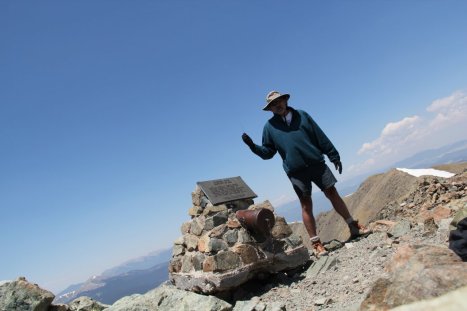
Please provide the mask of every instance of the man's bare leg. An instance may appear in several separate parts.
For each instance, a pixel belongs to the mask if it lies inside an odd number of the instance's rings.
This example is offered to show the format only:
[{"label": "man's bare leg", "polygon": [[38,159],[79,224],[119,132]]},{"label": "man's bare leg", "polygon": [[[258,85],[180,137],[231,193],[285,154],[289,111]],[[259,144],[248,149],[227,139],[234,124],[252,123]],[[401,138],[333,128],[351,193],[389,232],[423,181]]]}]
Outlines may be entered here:
[{"label": "man's bare leg", "polygon": [[313,251],[316,257],[324,256],[328,253],[322,244],[317,234],[315,218],[314,219],[312,208],[312,201],[311,196],[300,197],[300,201],[302,208],[302,216],[303,222],[308,233],[310,237],[310,242],[312,243]]},{"label": "man's bare leg", "polygon": [[306,197],[301,197],[299,198],[302,209],[302,216],[303,222],[308,233],[310,237],[314,237],[317,235],[316,228],[316,224],[312,209],[312,201],[311,196],[304,196]]},{"label": "man's bare leg", "polygon": [[329,188],[324,190],[324,192],[326,196],[331,202],[333,206],[333,207],[336,211],[344,220],[351,219],[351,216],[347,207],[345,203],[337,191],[337,189],[333,186]]},{"label": "man's bare leg", "polygon": [[323,191],[332,204],[336,211],[346,222],[349,227],[352,238],[370,233],[370,230],[366,228],[353,219],[349,212],[349,211],[345,203],[338,193],[335,187],[333,186]]}]

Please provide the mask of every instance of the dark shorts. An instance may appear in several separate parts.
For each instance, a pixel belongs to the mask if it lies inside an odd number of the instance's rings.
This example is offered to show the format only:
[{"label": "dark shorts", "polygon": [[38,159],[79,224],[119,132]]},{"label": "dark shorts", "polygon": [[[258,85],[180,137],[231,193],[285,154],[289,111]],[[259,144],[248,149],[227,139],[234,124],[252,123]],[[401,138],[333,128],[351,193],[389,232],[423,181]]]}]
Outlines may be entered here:
[{"label": "dark shorts", "polygon": [[288,176],[292,184],[295,191],[299,198],[307,196],[311,196],[312,186],[312,182],[314,183],[323,191],[333,186],[337,181],[335,177],[329,168],[325,163],[321,163],[323,164],[318,164],[309,166],[297,172],[289,173]]}]

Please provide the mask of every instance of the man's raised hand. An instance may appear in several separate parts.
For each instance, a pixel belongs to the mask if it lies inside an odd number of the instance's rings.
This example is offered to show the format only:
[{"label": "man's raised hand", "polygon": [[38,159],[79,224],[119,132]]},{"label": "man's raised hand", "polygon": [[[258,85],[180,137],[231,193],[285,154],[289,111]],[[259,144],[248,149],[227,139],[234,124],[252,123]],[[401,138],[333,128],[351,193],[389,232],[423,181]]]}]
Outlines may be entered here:
[{"label": "man's raised hand", "polygon": [[251,149],[251,147],[255,145],[254,144],[253,140],[245,133],[242,134],[242,139],[246,145],[248,145]]}]

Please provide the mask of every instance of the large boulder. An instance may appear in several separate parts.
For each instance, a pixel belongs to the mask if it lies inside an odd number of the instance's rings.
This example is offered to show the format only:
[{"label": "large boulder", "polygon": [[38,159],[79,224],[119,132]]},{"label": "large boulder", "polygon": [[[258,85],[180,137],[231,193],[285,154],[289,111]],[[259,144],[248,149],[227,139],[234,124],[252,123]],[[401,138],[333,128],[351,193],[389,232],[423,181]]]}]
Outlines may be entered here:
[{"label": "large boulder", "polygon": [[422,311],[433,310],[452,311],[467,310],[467,286],[466,286],[459,289],[455,290],[436,298],[424,300],[405,305],[400,306],[390,310],[392,311]]},{"label": "large boulder", "polygon": [[425,299],[437,297],[450,291],[467,285],[467,263],[465,263],[453,252],[447,248],[442,246],[428,245],[402,245],[387,266],[386,269],[389,274],[389,278],[381,278],[377,280],[361,305],[361,310],[383,310]]},{"label": "large boulder", "polygon": [[224,301],[213,296],[206,296],[178,289],[171,285],[163,285],[143,295],[138,294],[125,297],[117,301],[110,307],[104,310],[107,311],[139,311],[156,310],[161,311],[184,310],[195,310],[218,311],[228,311],[232,310],[232,305]]},{"label": "large boulder", "polygon": [[23,276],[14,281],[5,283],[0,286],[0,310],[30,311],[47,311],[49,308],[54,298],[54,294],[41,288],[36,284],[29,283]]}]

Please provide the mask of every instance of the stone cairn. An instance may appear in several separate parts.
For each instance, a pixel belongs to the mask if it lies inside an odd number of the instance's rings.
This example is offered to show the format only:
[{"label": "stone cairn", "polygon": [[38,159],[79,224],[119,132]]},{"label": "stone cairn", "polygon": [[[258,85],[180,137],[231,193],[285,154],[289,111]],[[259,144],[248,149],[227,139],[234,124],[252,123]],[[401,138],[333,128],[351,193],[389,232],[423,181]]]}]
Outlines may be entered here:
[{"label": "stone cairn", "polygon": [[284,218],[273,214],[275,218],[275,223],[267,237],[261,237],[245,228],[236,216],[236,211],[247,210],[267,209],[274,213],[274,209],[268,200],[256,205],[252,199],[247,199],[232,201],[214,206],[198,185],[192,195],[192,206],[187,213],[192,217],[190,221],[184,223],[181,227],[182,236],[174,242],[172,258],[169,267],[170,280],[178,288],[199,293],[209,294],[231,290],[260,274],[280,272],[300,267],[310,260],[307,248],[303,245],[301,237],[294,234]]}]

